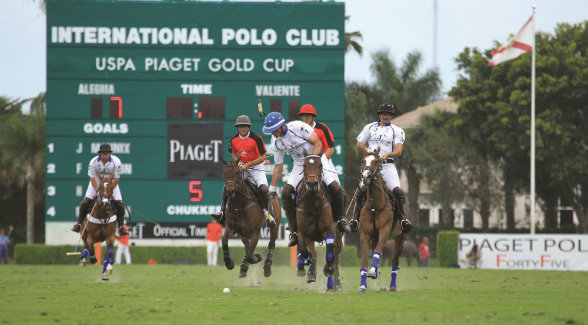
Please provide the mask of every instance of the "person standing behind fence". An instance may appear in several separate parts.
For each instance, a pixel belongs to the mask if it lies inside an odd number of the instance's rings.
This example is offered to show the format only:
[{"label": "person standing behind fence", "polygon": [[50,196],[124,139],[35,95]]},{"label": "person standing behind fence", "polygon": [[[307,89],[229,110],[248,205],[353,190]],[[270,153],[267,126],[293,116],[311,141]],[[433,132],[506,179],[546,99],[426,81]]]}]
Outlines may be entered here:
[{"label": "person standing behind fence", "polygon": [[122,264],[122,256],[124,253],[125,257],[126,264],[131,264],[131,256],[129,246],[129,240],[128,227],[125,223],[124,228],[124,229],[127,233],[120,236],[116,236],[116,240],[117,239],[119,243],[116,254],[115,261],[116,264]]},{"label": "person standing behind fence", "polygon": [[428,265],[428,260],[430,255],[428,243],[428,237],[424,236],[421,243],[419,246],[419,266],[422,267],[427,267]]},{"label": "person standing behind fence", "polygon": [[0,229],[0,262],[4,261],[5,264],[9,263],[8,262],[8,247],[10,240],[8,236],[5,233],[4,229]]},{"label": "person standing behind fence", "polygon": [[472,248],[466,255],[469,264],[469,268],[480,268],[481,265],[482,253],[477,244],[474,244]]},{"label": "person standing behind fence", "polygon": [[217,264],[218,251],[219,241],[222,235],[222,225],[220,224],[213,218],[211,222],[207,226],[207,232],[206,236],[207,244],[207,266],[216,266]]}]

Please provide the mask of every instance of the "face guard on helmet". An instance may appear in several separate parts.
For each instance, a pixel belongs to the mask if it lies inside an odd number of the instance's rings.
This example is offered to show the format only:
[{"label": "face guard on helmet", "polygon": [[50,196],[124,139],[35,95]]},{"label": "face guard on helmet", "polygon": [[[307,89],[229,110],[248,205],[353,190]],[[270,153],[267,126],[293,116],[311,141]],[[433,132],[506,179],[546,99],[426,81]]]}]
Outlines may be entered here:
[{"label": "face guard on helmet", "polygon": [[279,129],[285,122],[285,120],[281,114],[277,112],[271,112],[266,116],[263,129],[262,130],[264,134],[270,134],[275,131]]}]

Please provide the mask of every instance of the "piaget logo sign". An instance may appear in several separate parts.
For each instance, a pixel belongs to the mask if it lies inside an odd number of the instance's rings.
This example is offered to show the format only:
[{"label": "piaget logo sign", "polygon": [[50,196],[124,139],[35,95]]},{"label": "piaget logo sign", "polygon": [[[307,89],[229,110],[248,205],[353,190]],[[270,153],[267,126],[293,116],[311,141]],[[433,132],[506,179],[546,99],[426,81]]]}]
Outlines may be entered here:
[{"label": "piaget logo sign", "polygon": [[168,178],[193,179],[222,179],[222,153],[223,143],[222,139],[223,131],[223,124],[168,124]]},{"label": "piaget logo sign", "polygon": [[542,235],[502,234],[460,234],[458,249],[458,257],[461,267],[469,267],[467,254],[475,244],[482,252],[481,268],[494,269],[548,270],[588,271],[588,235],[552,235],[548,234]]}]

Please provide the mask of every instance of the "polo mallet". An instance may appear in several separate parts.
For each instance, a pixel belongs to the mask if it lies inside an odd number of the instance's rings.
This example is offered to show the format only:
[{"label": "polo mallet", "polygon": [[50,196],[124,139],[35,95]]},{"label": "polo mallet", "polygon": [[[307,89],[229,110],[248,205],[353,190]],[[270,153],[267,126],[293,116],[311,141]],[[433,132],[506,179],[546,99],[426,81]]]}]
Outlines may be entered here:
[{"label": "polo mallet", "polygon": [[261,99],[258,99],[257,105],[258,107],[259,115],[262,116],[267,116],[265,112],[263,110],[262,103]]},{"label": "polo mallet", "polygon": [[136,213],[140,215],[151,222],[158,226],[160,226],[160,224],[154,220],[148,217],[136,210],[128,206],[126,206],[127,208]]},{"label": "polo mallet", "polygon": [[360,187],[357,187],[354,194],[346,211],[345,215],[346,217],[348,213],[350,208],[353,204],[355,200],[356,195],[359,188]]},{"label": "polo mallet", "polygon": [[[80,237],[74,250],[74,252],[67,252],[66,255],[69,256],[75,255],[79,255],[82,253],[77,251],[80,241],[82,238],[89,220],[87,220],[81,232],[80,233]],[[97,204],[97,200],[96,200],[90,213],[90,215],[92,214]]]}]

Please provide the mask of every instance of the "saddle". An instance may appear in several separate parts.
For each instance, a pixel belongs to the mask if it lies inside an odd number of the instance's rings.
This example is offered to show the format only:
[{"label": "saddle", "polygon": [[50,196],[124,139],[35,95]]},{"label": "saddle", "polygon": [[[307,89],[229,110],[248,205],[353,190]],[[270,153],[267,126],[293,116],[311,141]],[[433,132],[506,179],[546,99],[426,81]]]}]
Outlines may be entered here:
[{"label": "saddle", "polygon": [[[384,186],[385,191],[388,196],[388,201],[392,203],[392,210],[394,213],[394,219],[398,218],[400,215],[399,205],[398,201],[392,192],[388,187]],[[365,204],[365,203],[367,199],[367,195],[366,195],[359,199],[358,200],[357,204],[359,205],[359,209],[361,210]]]},{"label": "saddle", "polygon": [[263,201],[261,193],[259,189],[255,183],[249,178],[248,178],[244,180],[246,181],[245,182],[254,195],[254,196],[258,204],[263,207]]}]

